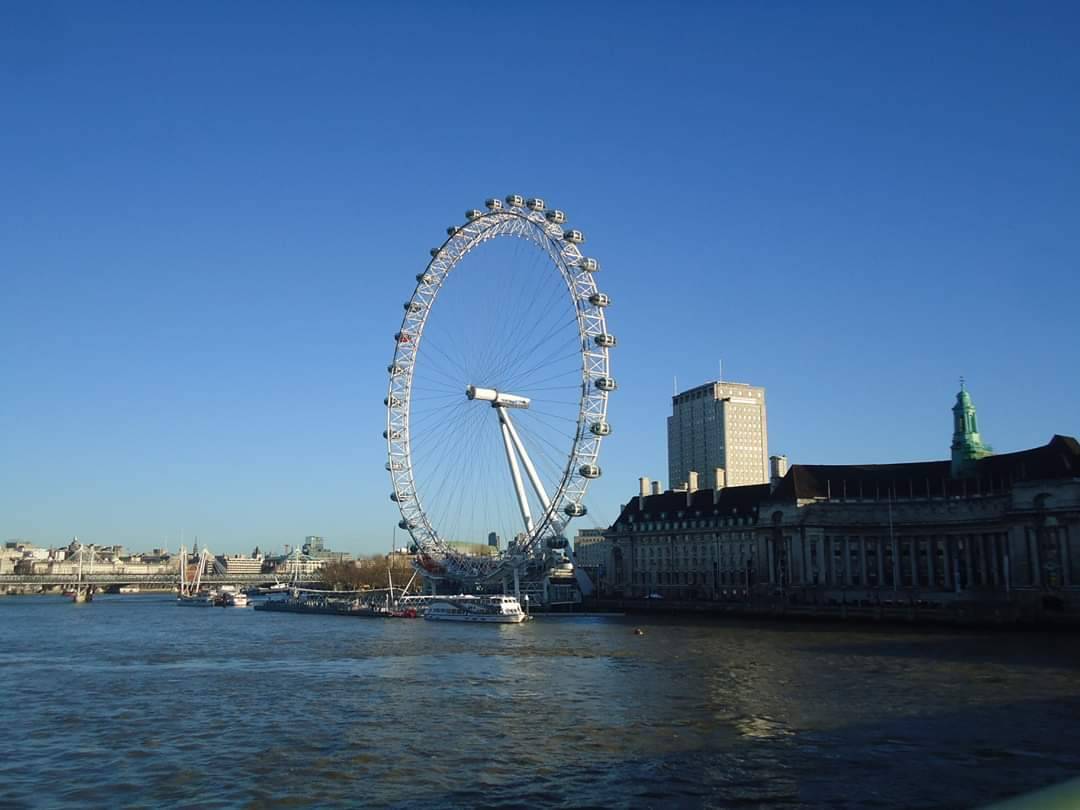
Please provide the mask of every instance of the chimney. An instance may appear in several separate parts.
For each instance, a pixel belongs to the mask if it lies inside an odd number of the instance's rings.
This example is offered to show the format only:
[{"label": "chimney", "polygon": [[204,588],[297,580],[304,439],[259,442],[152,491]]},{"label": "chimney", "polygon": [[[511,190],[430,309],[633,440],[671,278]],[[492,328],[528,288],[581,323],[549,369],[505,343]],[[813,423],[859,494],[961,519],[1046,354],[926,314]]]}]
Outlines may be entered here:
[{"label": "chimney", "polygon": [[652,489],[651,490],[651,495],[660,495],[662,491],[661,488],[661,481],[654,481],[651,485]]},{"label": "chimney", "polygon": [[686,492],[686,504],[688,508],[692,505],[693,495],[698,490],[699,478],[699,474],[695,471],[689,471]]},{"label": "chimney", "polygon": [[649,489],[650,479],[647,477],[639,477],[639,486],[638,507],[639,511],[644,511],[645,507],[644,499],[649,493]]},{"label": "chimney", "polygon": [[788,469],[788,460],[786,455],[775,455],[770,457],[770,482],[771,490],[775,490],[782,479],[786,476]]},{"label": "chimney", "polygon": [[719,502],[720,494],[726,485],[726,473],[724,468],[718,467],[714,469],[714,505]]}]

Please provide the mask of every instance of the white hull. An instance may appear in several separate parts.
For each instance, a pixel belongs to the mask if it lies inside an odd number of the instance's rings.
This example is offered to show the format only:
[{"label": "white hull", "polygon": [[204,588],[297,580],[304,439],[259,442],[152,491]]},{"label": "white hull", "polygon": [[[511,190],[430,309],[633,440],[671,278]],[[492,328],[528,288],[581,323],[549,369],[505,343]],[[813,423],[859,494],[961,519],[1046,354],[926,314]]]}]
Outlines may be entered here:
[{"label": "white hull", "polygon": [[452,614],[425,612],[424,616],[425,620],[483,623],[522,623],[526,618],[525,614],[509,615],[494,614],[490,615],[482,614]]}]

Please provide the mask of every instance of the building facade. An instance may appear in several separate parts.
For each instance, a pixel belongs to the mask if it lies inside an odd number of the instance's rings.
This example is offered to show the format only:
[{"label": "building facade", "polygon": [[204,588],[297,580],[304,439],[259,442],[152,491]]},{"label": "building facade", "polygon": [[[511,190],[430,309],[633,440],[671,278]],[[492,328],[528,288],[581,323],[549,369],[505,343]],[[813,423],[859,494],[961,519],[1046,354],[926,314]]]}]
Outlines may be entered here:
[{"label": "building facade", "polygon": [[603,541],[589,544],[589,555],[605,561],[610,572],[601,585],[601,595],[823,605],[916,605],[927,608],[983,607],[1080,614],[1080,444],[1073,437],[1055,436],[1044,447],[993,456],[977,435],[970,396],[957,395],[964,421],[958,444],[979,452],[967,452],[955,475],[954,459],[916,463],[871,465],[794,465],[774,484],[647,493],[644,486],[605,533]]},{"label": "building facade", "polygon": [[701,485],[709,488],[767,483],[769,479],[767,426],[765,389],[746,384],[715,381],[680,393],[672,397],[672,414],[668,419],[668,477],[671,488],[677,489],[691,481],[691,473],[697,473]]}]

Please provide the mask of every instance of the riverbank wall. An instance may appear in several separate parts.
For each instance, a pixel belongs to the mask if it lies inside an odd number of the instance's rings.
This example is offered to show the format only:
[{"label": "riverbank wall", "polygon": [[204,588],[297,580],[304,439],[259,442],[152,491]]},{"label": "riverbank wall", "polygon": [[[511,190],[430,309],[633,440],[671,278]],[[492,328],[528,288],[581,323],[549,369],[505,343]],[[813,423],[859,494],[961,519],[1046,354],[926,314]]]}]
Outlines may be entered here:
[{"label": "riverbank wall", "polygon": [[1021,603],[986,604],[982,603],[956,603],[945,606],[862,604],[821,605],[789,604],[781,601],[739,602],[657,599],[596,598],[585,600],[580,607],[581,611],[635,614],[682,615],[762,619],[799,622],[828,621],[906,625],[936,625],[1010,629],[1038,628],[1080,630],[1080,615],[1044,609],[1034,605]]}]

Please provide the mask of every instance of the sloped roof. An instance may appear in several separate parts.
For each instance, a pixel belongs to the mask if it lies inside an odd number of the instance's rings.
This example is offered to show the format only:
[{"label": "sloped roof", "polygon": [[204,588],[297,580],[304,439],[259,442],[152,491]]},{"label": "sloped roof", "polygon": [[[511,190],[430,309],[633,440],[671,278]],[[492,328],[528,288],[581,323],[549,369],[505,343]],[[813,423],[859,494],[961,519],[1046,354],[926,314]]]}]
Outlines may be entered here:
[{"label": "sloped roof", "polygon": [[951,462],[947,460],[907,463],[871,465],[793,465],[774,493],[776,500],[807,499],[825,497],[887,497],[890,492],[896,497],[949,494],[956,495],[1006,489],[1017,481],[1080,477],[1080,443],[1073,437],[1055,435],[1047,445],[1022,451],[985,457],[973,462],[974,474],[964,480],[951,478]]},{"label": "sloped roof", "polygon": [[675,519],[681,512],[683,517],[707,516],[754,516],[759,503],[769,498],[770,488],[767,484],[723,488],[720,492],[718,500],[714,503],[714,490],[702,489],[693,492],[688,506],[686,491],[670,491],[660,494],[632,498],[623,509],[616,522],[624,522],[646,520],[646,516],[657,520],[662,513],[669,519]]}]

